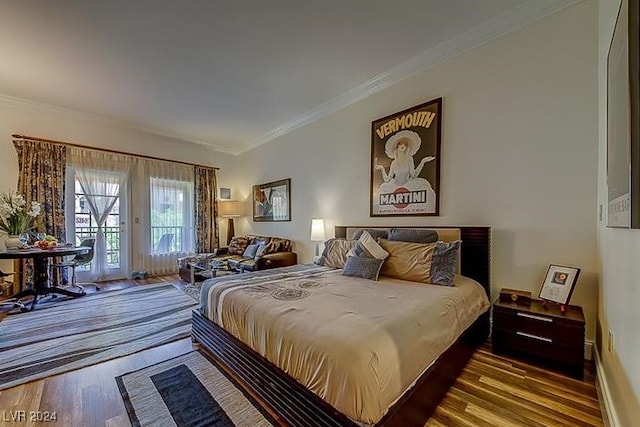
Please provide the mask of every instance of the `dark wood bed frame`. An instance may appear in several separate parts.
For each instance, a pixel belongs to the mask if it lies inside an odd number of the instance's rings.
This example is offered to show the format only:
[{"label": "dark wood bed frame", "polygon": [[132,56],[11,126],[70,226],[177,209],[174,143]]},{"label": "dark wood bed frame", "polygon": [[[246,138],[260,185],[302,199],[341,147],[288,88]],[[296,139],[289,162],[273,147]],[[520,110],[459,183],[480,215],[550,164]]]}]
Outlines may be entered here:
[{"label": "dark wood bed frame", "polygon": [[[194,310],[192,320],[192,340],[201,344],[221,368],[236,377],[249,392],[268,406],[269,412],[277,414],[276,421],[282,425],[299,426],[356,426],[356,424],[249,347],[202,315],[199,310]],[[489,312],[485,312],[418,380],[414,387],[407,391],[375,426],[423,426],[478,347],[485,342],[489,334]],[[398,228],[459,228],[461,232],[461,274],[480,282],[490,299],[490,274],[491,228],[484,226],[415,226]],[[349,227],[337,226],[335,230],[336,237],[346,237],[346,228],[390,228],[366,226]]]}]

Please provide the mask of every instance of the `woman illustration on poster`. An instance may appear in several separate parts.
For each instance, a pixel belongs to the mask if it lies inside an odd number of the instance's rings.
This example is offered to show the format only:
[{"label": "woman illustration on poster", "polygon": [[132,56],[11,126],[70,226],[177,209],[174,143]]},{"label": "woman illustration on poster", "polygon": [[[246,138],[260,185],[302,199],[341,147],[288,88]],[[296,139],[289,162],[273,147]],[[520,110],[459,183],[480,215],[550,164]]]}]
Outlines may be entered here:
[{"label": "woman illustration on poster", "polygon": [[423,190],[426,191],[426,202],[412,205],[413,208],[426,209],[426,213],[435,211],[435,193],[429,181],[419,176],[426,163],[436,160],[434,156],[425,156],[415,168],[413,157],[417,152],[421,145],[421,137],[415,132],[407,130],[403,130],[390,137],[385,145],[385,153],[392,161],[389,167],[389,173],[385,170],[384,166],[378,164],[378,158],[374,160],[375,170],[381,171],[384,182],[379,186],[379,194],[392,194],[404,189],[410,192]]}]

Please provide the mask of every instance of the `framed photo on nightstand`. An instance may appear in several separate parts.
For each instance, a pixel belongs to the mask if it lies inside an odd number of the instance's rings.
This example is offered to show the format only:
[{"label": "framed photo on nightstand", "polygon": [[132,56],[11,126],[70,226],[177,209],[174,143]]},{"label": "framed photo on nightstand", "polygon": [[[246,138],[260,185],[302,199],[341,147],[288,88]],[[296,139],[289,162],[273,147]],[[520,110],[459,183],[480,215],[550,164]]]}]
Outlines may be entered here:
[{"label": "framed photo on nightstand", "polygon": [[570,299],[580,272],[579,268],[556,265],[551,264],[549,267],[540,291],[539,297],[540,299],[558,303],[562,305],[567,305]]}]

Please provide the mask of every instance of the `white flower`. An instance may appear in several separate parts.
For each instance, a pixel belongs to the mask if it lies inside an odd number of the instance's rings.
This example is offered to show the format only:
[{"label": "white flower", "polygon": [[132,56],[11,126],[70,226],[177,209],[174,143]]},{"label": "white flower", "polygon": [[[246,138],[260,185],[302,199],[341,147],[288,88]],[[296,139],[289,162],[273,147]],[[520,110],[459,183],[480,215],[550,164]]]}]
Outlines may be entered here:
[{"label": "white flower", "polygon": [[18,235],[30,230],[33,226],[35,219],[41,212],[41,205],[37,202],[30,203],[30,207],[27,209],[25,197],[20,194],[15,194],[10,192],[9,194],[0,194],[0,230],[11,235]]},{"label": "white flower", "polygon": [[29,213],[30,216],[35,217],[39,215],[41,211],[41,204],[35,201],[32,201],[31,204],[31,209]]}]

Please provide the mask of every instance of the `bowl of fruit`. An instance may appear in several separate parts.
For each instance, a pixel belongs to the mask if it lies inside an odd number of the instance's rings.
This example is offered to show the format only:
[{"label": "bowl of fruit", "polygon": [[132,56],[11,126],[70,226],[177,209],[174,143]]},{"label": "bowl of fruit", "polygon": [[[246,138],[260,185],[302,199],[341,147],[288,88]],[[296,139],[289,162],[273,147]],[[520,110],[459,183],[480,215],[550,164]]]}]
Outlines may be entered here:
[{"label": "bowl of fruit", "polygon": [[35,241],[35,245],[41,249],[50,249],[54,248],[58,245],[58,241],[54,236],[46,235],[43,240]]}]

